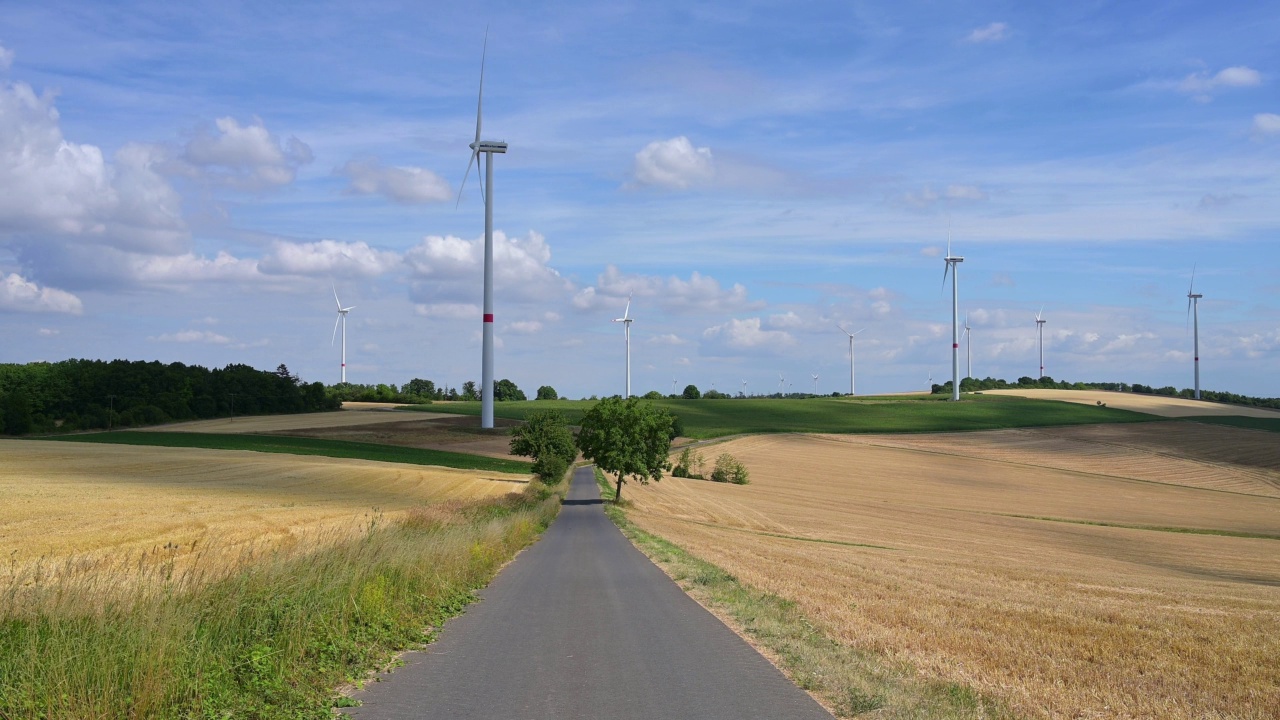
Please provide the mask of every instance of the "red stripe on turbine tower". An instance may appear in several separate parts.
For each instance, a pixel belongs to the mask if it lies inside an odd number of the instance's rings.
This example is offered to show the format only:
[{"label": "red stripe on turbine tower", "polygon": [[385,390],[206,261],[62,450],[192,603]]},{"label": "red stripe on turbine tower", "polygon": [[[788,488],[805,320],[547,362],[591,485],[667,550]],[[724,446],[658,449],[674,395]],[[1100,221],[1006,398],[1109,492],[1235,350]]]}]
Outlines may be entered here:
[{"label": "red stripe on turbine tower", "polygon": [[958,343],[953,343],[953,349],[958,349]]},{"label": "red stripe on turbine tower", "polygon": [[494,314],[488,313],[483,315],[483,322],[490,323],[494,322]]}]

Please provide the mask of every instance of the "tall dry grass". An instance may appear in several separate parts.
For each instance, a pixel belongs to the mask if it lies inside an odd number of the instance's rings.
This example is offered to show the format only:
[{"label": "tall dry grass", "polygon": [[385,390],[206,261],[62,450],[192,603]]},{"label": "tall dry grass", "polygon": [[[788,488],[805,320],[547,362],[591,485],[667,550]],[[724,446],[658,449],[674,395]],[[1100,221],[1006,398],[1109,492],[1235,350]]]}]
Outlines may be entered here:
[{"label": "tall dry grass", "polygon": [[427,640],[444,619],[459,611],[513,554],[533,540],[554,518],[559,498],[534,483],[523,492],[488,501],[427,506],[393,522],[374,521],[357,537],[330,537],[321,532],[291,547],[246,548],[239,563],[182,562],[165,548],[138,556],[27,564],[0,579],[0,718],[97,718],[330,717],[335,687],[387,662],[394,651]]}]

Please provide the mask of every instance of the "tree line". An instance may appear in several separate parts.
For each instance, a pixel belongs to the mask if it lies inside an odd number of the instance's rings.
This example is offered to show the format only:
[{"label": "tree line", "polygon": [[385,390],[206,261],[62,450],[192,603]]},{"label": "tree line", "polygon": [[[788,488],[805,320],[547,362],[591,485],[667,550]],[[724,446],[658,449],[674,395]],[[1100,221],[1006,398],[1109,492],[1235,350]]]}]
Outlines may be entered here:
[{"label": "tree line", "polygon": [[[1047,376],[1038,379],[1024,376],[1014,382],[988,377],[984,379],[967,378],[961,379],[960,388],[961,392],[971,392],[998,389],[1040,389],[1103,390],[1175,397],[1194,399],[1194,390],[1189,388],[1178,389],[1172,386],[1157,388],[1139,383],[1109,382],[1079,382],[1059,381]],[[1280,398],[1261,398],[1220,391],[1201,390],[1201,400],[1275,409],[1280,409]],[[941,384],[933,384],[930,391],[934,394],[950,394],[952,385],[951,380]]]},{"label": "tree line", "polygon": [[[415,378],[398,387],[393,383],[366,384],[344,383],[327,386],[326,391],[342,402],[381,402],[411,404],[423,404],[435,401],[477,401],[481,399],[478,384],[473,381],[464,382],[460,388],[438,385],[432,380]],[[528,399],[526,394],[511,380],[505,378],[495,382],[494,401],[522,401]],[[540,400],[558,400],[558,394],[553,387],[545,385],[538,388],[536,398]]]},{"label": "tree line", "polygon": [[197,365],[138,361],[74,359],[51,363],[0,364],[0,432],[12,435],[133,427],[177,421],[246,415],[312,412],[339,409],[341,401],[328,394],[322,382],[304,383],[283,364],[274,371],[263,371],[241,363],[211,370]]}]

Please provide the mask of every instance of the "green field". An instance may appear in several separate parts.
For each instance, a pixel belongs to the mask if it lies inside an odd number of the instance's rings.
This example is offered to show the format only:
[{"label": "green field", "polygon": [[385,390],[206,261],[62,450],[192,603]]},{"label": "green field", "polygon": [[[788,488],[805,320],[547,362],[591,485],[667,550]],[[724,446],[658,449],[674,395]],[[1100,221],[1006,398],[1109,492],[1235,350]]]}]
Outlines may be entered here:
[{"label": "green field", "polygon": [[[706,400],[665,399],[649,401],[680,417],[687,437],[703,439],[746,433],[801,432],[832,433],[877,433],[971,431],[1018,427],[1070,425],[1115,422],[1148,422],[1162,419],[1146,414],[1080,404],[1002,396],[975,395],[953,404],[944,396],[780,399],[759,398]],[[562,412],[575,425],[595,401],[554,400],[495,403],[495,416],[520,420],[533,411],[552,409]],[[439,403],[413,408],[431,412],[480,415],[480,402],[462,403]]]},{"label": "green field", "polygon": [[531,473],[531,463],[461,453],[337,440],[244,434],[239,435],[200,433],[168,433],[136,431],[111,432],[60,436],[45,438],[51,441],[83,442],[228,450],[238,450],[357,459],[522,474]]}]

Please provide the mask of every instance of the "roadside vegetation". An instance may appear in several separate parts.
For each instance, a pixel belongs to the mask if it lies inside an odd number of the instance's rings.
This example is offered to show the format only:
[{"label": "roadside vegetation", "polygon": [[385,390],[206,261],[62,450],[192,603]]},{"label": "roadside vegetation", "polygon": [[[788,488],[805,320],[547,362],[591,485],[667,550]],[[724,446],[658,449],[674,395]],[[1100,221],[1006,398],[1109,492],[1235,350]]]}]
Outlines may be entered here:
[{"label": "roadside vegetation", "polygon": [[78,442],[227,450],[237,450],[346,458],[512,473],[530,473],[531,465],[527,462],[454,452],[349,441],[273,435],[194,433],[169,433],[137,431],[112,432],[48,437],[50,441]]},{"label": "roadside vegetation", "polygon": [[593,463],[599,471],[612,475],[616,481],[615,499],[621,498],[623,484],[630,481],[642,484],[659,481],[668,468],[671,442],[674,437],[674,418],[665,410],[634,397],[624,400],[618,397],[604,399],[593,406],[582,417],[576,443],[584,458]]},{"label": "roadside vegetation", "polygon": [[578,454],[574,436],[563,415],[553,410],[536,412],[527,416],[525,422],[511,430],[510,452],[514,455],[533,458],[532,470],[545,484],[554,485],[559,483]]},{"label": "roadside vegetation", "polygon": [[535,481],[524,492],[485,502],[428,505],[395,522],[372,522],[359,538],[277,549],[220,572],[194,566],[176,572],[162,553],[121,561],[98,572],[49,573],[39,567],[17,575],[0,576],[0,718],[330,718],[333,707],[352,703],[333,690],[344,683],[360,684],[369,672],[393,662],[394,652],[429,641],[445,619],[460,612],[518,550],[532,542],[555,517],[561,497]]},{"label": "roadside vegetation", "polygon": [[[922,679],[914,668],[877,653],[857,650],[826,635],[821,628],[798,611],[794,602],[743,584],[720,567],[695,557],[674,543],[635,527],[627,518],[624,504],[605,502],[605,511],[624,534],[687,592],[737,630],[771,659],[800,687],[810,692],[839,717],[850,718],[872,713],[872,717],[894,720],[925,718],[944,720],[1010,720],[1017,717],[1001,704],[963,685]],[[614,488],[597,468],[596,478],[606,501],[614,499]]]}]

